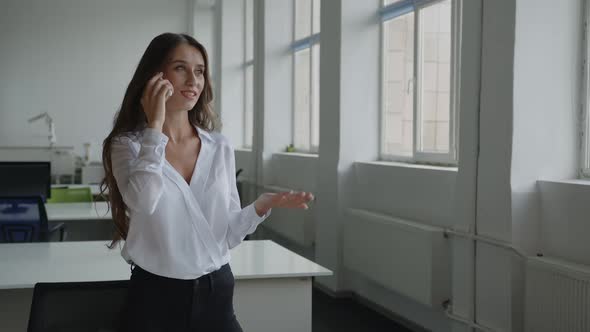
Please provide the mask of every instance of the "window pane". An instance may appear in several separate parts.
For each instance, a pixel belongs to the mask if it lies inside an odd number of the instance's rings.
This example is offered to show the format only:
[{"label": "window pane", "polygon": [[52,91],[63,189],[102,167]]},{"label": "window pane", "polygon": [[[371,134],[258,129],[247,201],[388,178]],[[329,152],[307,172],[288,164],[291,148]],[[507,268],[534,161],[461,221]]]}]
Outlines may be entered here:
[{"label": "window pane", "polygon": [[298,40],[307,37],[311,34],[311,10],[312,0],[294,0],[295,4],[295,40]]},{"label": "window pane", "polygon": [[320,83],[319,81],[320,61],[319,63],[320,55],[320,44],[315,44],[312,48],[312,78],[311,82],[312,88],[312,104],[311,111],[312,115],[311,128],[311,140],[312,150],[316,151],[319,146],[319,107],[320,91],[319,87]]},{"label": "window pane", "polygon": [[[590,172],[590,109],[589,105],[586,105],[586,120],[584,124],[585,126],[584,136],[585,138],[585,148],[586,152],[583,158],[583,165],[585,176],[588,177]],[[590,84],[590,81],[588,81],[588,72],[586,75],[587,84]],[[590,102],[590,95],[586,96],[587,100],[588,99],[587,103]],[[586,69],[587,71],[590,69]]]},{"label": "window pane", "polygon": [[412,156],[413,152],[413,90],[414,62],[413,58],[414,38],[414,14],[410,13],[383,23],[383,73],[382,92],[383,96],[382,147],[382,153],[386,155],[407,156]]},{"label": "window pane", "polygon": [[313,23],[312,30],[314,34],[320,32],[320,20],[321,4],[321,0],[312,0],[313,2]]},{"label": "window pane", "polygon": [[254,34],[253,27],[254,29],[253,18],[254,14],[253,10],[253,0],[245,0],[245,58],[246,62],[252,60],[253,60],[253,40]]},{"label": "window pane", "polygon": [[420,26],[419,30],[420,50],[420,100],[420,143],[419,150],[426,152],[448,153],[450,136],[450,90],[451,80],[450,76],[451,68],[451,40],[450,36],[451,26],[451,0],[446,0],[420,10]]},{"label": "window pane", "polygon": [[251,148],[253,139],[253,73],[253,60],[254,56],[253,51],[254,28],[253,17],[254,15],[253,0],[244,0],[244,42],[245,48],[244,61],[245,65],[244,70],[244,132],[243,142],[245,147]]},{"label": "window pane", "polygon": [[244,143],[245,147],[252,147],[253,135],[253,71],[253,65],[248,65],[245,69],[245,94],[244,99],[245,105],[244,128]]},{"label": "window pane", "polygon": [[294,145],[297,150],[310,151],[310,95],[311,91],[310,82],[310,49],[305,49],[295,53],[295,74],[294,109]]}]

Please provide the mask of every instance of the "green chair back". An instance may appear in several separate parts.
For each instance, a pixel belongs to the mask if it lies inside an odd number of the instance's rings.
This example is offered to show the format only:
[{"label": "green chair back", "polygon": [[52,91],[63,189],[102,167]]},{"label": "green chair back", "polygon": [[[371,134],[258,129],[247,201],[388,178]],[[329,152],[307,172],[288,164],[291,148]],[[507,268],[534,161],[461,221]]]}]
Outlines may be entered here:
[{"label": "green chair back", "polygon": [[91,189],[90,187],[84,187],[82,188],[51,188],[51,198],[47,200],[47,203],[61,203],[84,202],[92,202],[93,200]]}]

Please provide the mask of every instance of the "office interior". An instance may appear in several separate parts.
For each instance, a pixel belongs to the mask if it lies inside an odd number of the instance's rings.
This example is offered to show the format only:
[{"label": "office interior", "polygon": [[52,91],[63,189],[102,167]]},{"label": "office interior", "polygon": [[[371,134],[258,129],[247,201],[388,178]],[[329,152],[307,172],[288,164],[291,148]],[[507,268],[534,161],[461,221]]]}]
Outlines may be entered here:
[{"label": "office interior", "polygon": [[[323,309],[344,301],[405,331],[590,331],[590,215],[588,83],[588,50],[587,25],[589,5],[586,0],[153,0],[83,1],[65,0],[1,0],[0,17],[0,162],[50,162],[52,187],[91,187],[93,202],[103,200],[96,192],[102,177],[102,146],[139,58],[153,37],[163,32],[186,32],[204,44],[209,53],[214,91],[214,109],[223,124],[221,131],[234,145],[242,203],[252,202],[260,193],[289,190],[314,192],[316,199],[307,211],[275,210],[248,240],[269,240],[333,272],[313,279],[313,289],[324,301]],[[70,241],[108,240],[111,229],[100,222],[82,229],[70,221]],[[330,320],[344,320],[354,312],[330,315]],[[314,323],[314,331],[329,330]],[[379,327],[356,327],[377,332]],[[60,241],[58,231],[50,241]]]}]

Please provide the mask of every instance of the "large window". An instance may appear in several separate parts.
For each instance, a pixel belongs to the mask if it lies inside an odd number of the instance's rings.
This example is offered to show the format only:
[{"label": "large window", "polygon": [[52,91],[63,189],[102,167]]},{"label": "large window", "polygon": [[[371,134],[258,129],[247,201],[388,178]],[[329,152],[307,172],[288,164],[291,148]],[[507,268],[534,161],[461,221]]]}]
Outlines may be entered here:
[{"label": "large window", "polygon": [[381,45],[382,66],[381,89],[381,159],[387,160],[454,165],[457,161],[457,147],[458,119],[455,105],[457,92],[456,85],[457,51],[457,25],[455,11],[458,0],[384,0],[380,11],[382,36]]},{"label": "large window", "polygon": [[244,0],[244,16],[243,18],[244,26],[243,30],[244,34],[244,86],[244,117],[243,121],[244,127],[244,135],[243,140],[245,148],[252,148],[253,132],[253,125],[254,111],[253,113],[254,81],[253,77],[254,69],[254,50],[253,46],[254,32],[254,11],[253,0]]},{"label": "large window", "polygon": [[292,49],[293,53],[293,71],[294,75],[293,108],[293,144],[296,151],[311,153],[317,153],[319,145],[319,69],[320,31],[320,0],[293,0],[294,26]]}]

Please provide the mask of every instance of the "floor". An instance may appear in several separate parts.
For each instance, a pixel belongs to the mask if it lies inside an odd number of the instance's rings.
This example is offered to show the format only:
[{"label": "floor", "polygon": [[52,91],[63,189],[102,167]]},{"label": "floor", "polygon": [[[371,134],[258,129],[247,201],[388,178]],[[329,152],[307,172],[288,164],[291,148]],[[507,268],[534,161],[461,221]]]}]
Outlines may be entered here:
[{"label": "floor", "polygon": [[353,331],[358,332],[370,331],[371,332],[412,332],[377,312],[376,312],[352,299],[336,299],[319,290],[314,288],[312,294],[312,332],[330,332],[334,331],[343,332]]}]

